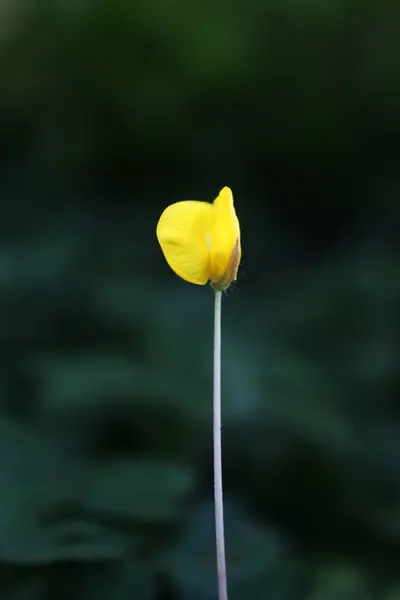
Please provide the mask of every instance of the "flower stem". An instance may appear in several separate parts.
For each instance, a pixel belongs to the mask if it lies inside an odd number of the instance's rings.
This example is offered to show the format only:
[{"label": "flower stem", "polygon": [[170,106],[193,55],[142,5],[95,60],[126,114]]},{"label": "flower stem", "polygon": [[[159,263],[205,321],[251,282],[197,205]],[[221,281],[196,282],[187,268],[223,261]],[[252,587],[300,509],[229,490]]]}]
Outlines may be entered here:
[{"label": "flower stem", "polygon": [[220,290],[215,290],[214,327],[214,360],[213,383],[213,433],[214,455],[214,491],[215,513],[216,545],[218,581],[218,594],[219,600],[228,600],[225,552],[224,525],[223,502],[222,467],[221,419],[221,306],[222,294]]}]

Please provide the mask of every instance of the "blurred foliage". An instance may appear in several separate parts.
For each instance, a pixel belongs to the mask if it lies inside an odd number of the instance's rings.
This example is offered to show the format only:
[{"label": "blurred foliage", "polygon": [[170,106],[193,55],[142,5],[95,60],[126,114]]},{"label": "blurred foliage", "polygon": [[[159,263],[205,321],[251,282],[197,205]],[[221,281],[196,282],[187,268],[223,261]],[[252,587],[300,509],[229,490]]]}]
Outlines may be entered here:
[{"label": "blurred foliage", "polygon": [[5,600],[216,600],[216,580],[212,500],[211,371],[212,298],[209,290],[184,285],[167,270],[155,239],[155,223],[168,202],[193,195],[210,200],[223,184],[233,186],[243,231],[244,256],[239,282],[224,304],[223,391],[227,553],[231,600],[359,600],[400,598],[400,477],[398,208],[399,204],[400,9],[395,1],[292,0],[196,1],[188,5],[179,0],[3,0],[0,5],[0,325],[2,349],[0,368],[0,597]]}]

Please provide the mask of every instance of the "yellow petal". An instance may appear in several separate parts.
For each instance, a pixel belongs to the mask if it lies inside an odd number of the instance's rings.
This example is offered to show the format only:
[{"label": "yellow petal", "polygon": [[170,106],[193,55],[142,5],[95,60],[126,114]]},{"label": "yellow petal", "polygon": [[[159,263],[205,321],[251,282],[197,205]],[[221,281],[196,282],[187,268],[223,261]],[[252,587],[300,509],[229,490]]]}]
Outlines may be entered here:
[{"label": "yellow petal", "polygon": [[226,287],[236,278],[241,256],[240,225],[234,207],[232,191],[228,187],[224,187],[214,202],[215,219],[212,240],[211,261],[210,278],[213,284],[220,284],[221,288]]},{"label": "yellow petal", "polygon": [[210,277],[210,261],[209,246],[213,230],[214,220],[214,208],[212,204],[198,201],[182,201],[168,206],[162,214],[157,225],[157,237],[164,255],[170,267],[178,276],[191,283],[201,285],[206,284]]}]

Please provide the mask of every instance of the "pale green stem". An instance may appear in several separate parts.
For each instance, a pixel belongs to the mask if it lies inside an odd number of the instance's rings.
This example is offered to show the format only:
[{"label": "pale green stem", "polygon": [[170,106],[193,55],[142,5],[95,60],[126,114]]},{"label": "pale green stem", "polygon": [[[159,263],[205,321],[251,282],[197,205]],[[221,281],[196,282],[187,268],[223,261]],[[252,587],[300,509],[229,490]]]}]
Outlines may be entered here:
[{"label": "pale green stem", "polygon": [[216,546],[218,581],[218,593],[219,600],[228,600],[225,551],[224,526],[223,499],[222,470],[221,418],[221,306],[222,294],[220,290],[215,290],[214,334],[214,360],[213,383],[213,433],[214,455],[214,490],[215,512]]}]

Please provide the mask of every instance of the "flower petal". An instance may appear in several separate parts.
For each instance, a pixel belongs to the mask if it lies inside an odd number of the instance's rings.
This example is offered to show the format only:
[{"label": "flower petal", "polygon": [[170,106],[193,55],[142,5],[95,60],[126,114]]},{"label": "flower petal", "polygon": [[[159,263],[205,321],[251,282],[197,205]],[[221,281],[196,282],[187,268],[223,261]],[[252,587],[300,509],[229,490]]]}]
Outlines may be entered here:
[{"label": "flower petal", "polygon": [[209,242],[212,234],[214,222],[214,209],[212,204],[198,201],[182,201],[168,206],[161,215],[157,227],[157,237],[165,257],[170,267],[178,276],[191,283],[201,285],[206,284],[210,276],[210,265]]},{"label": "flower petal", "polygon": [[231,281],[236,279],[238,269],[241,257],[240,228],[238,219],[235,211],[232,192],[229,187],[224,187],[214,202],[215,218],[212,241],[211,264],[211,269],[210,278],[213,283],[224,282],[229,278],[228,286]]}]

